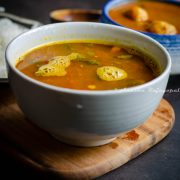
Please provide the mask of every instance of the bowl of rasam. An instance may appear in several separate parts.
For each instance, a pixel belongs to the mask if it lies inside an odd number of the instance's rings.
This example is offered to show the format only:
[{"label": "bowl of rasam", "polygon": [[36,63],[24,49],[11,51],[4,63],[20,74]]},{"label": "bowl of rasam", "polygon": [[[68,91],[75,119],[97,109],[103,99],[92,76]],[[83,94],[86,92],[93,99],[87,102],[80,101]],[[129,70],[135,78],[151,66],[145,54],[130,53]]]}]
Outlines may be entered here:
[{"label": "bowl of rasam", "polygon": [[9,81],[19,105],[30,121],[42,128],[61,141],[70,144],[80,146],[96,146],[105,144],[112,141],[121,134],[138,126],[146,120],[157,107],[162,97],[167,84],[171,66],[171,62],[170,57],[166,50],[157,42],[150,38],[140,33],[121,27],[97,23],[73,22],[47,25],[30,31],[19,36],[10,43],[6,51],[6,58],[9,71]]},{"label": "bowl of rasam", "polygon": [[101,22],[125,27],[133,29],[143,33],[151,37],[156,40],[160,43],[167,49],[171,56],[172,62],[171,74],[180,74],[180,23],[179,19],[180,15],[180,1],[176,0],[167,0],[163,1],[149,0],[113,0],[107,2],[104,6],[101,18]]}]

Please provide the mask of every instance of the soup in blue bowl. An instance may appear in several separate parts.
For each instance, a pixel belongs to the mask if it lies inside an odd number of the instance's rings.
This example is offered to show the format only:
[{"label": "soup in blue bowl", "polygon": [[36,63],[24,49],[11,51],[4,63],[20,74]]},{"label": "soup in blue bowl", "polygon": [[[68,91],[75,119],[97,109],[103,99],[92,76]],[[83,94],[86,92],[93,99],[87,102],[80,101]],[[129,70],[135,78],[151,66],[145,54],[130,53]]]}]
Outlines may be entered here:
[{"label": "soup in blue bowl", "polygon": [[171,56],[172,60],[172,65],[171,74],[180,74],[180,19],[179,21],[180,13],[180,3],[176,0],[156,1],[148,0],[150,1],[126,0],[111,0],[106,3],[103,9],[102,17],[101,18],[101,22],[115,25],[122,26],[139,31],[151,37],[159,42],[167,49]]}]

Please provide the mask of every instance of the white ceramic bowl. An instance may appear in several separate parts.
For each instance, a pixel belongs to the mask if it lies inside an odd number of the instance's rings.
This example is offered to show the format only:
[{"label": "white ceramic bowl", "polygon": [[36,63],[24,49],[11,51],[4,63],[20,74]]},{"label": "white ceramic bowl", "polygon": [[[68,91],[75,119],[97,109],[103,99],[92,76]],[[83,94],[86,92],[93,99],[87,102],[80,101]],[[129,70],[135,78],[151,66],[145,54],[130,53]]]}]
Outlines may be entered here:
[{"label": "white ceramic bowl", "polygon": [[[170,57],[166,50],[157,42],[147,36],[131,30],[117,26],[95,23],[60,23],[41,27],[23,34],[12,41],[8,47],[6,53],[6,57],[9,70],[9,80],[19,105],[28,118],[35,124],[44,129],[51,134],[59,139],[60,141],[79,146],[93,146],[102,145],[112,141],[116,137],[123,132],[128,131],[144,122],[148,118],[158,105],[163,95],[163,91],[166,87],[170,71],[171,65]],[[159,62],[163,69],[162,74],[153,80],[142,85],[126,89],[116,90],[93,91],[83,90],[77,90],[55,87],[32,79],[22,73],[15,67],[17,58],[25,52],[30,49],[43,44],[56,41],[66,41],[68,40],[88,40],[107,41],[113,43],[119,43],[127,45],[133,45],[150,54]]]}]

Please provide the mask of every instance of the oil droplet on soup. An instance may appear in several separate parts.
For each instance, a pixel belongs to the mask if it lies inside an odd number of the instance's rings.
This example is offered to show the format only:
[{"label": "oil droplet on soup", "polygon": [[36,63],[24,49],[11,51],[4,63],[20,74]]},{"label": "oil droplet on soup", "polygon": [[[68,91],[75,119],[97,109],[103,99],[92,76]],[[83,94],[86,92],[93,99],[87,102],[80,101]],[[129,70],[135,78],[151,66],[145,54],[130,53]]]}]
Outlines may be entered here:
[{"label": "oil droplet on soup", "polygon": [[159,66],[154,59],[151,58],[133,48],[110,45],[97,43],[90,43],[86,42],[78,43],[64,43],[59,42],[59,43],[48,44],[34,49],[28,52],[20,57],[21,61],[18,61],[16,66],[18,70],[30,77],[41,82],[60,87],[82,90],[108,90],[125,88],[140,85],[150,81],[160,74],[161,71]]}]

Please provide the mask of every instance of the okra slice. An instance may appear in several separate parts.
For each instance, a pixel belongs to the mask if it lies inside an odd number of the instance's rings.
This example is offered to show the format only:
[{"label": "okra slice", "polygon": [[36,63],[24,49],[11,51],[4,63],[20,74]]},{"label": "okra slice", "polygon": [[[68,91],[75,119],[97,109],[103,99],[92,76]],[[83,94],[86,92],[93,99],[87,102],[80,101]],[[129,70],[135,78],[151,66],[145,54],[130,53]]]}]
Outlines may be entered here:
[{"label": "okra slice", "polygon": [[116,81],[124,79],[127,77],[127,73],[123,70],[114,66],[102,66],[104,67],[97,68],[97,74],[100,79],[107,81]]},{"label": "okra slice", "polygon": [[65,68],[56,66],[52,66],[52,65],[47,64],[42,66],[41,66],[35,74],[37,76],[65,76],[66,74]]},{"label": "okra slice", "polygon": [[71,65],[71,60],[73,60],[79,58],[83,58],[81,57],[83,56],[78,53],[71,53],[70,55],[66,56],[56,56],[54,57],[49,60],[48,64],[43,65],[40,67],[39,67],[38,71],[35,72],[35,75],[40,76],[65,76],[66,74],[66,70],[64,69]]}]

